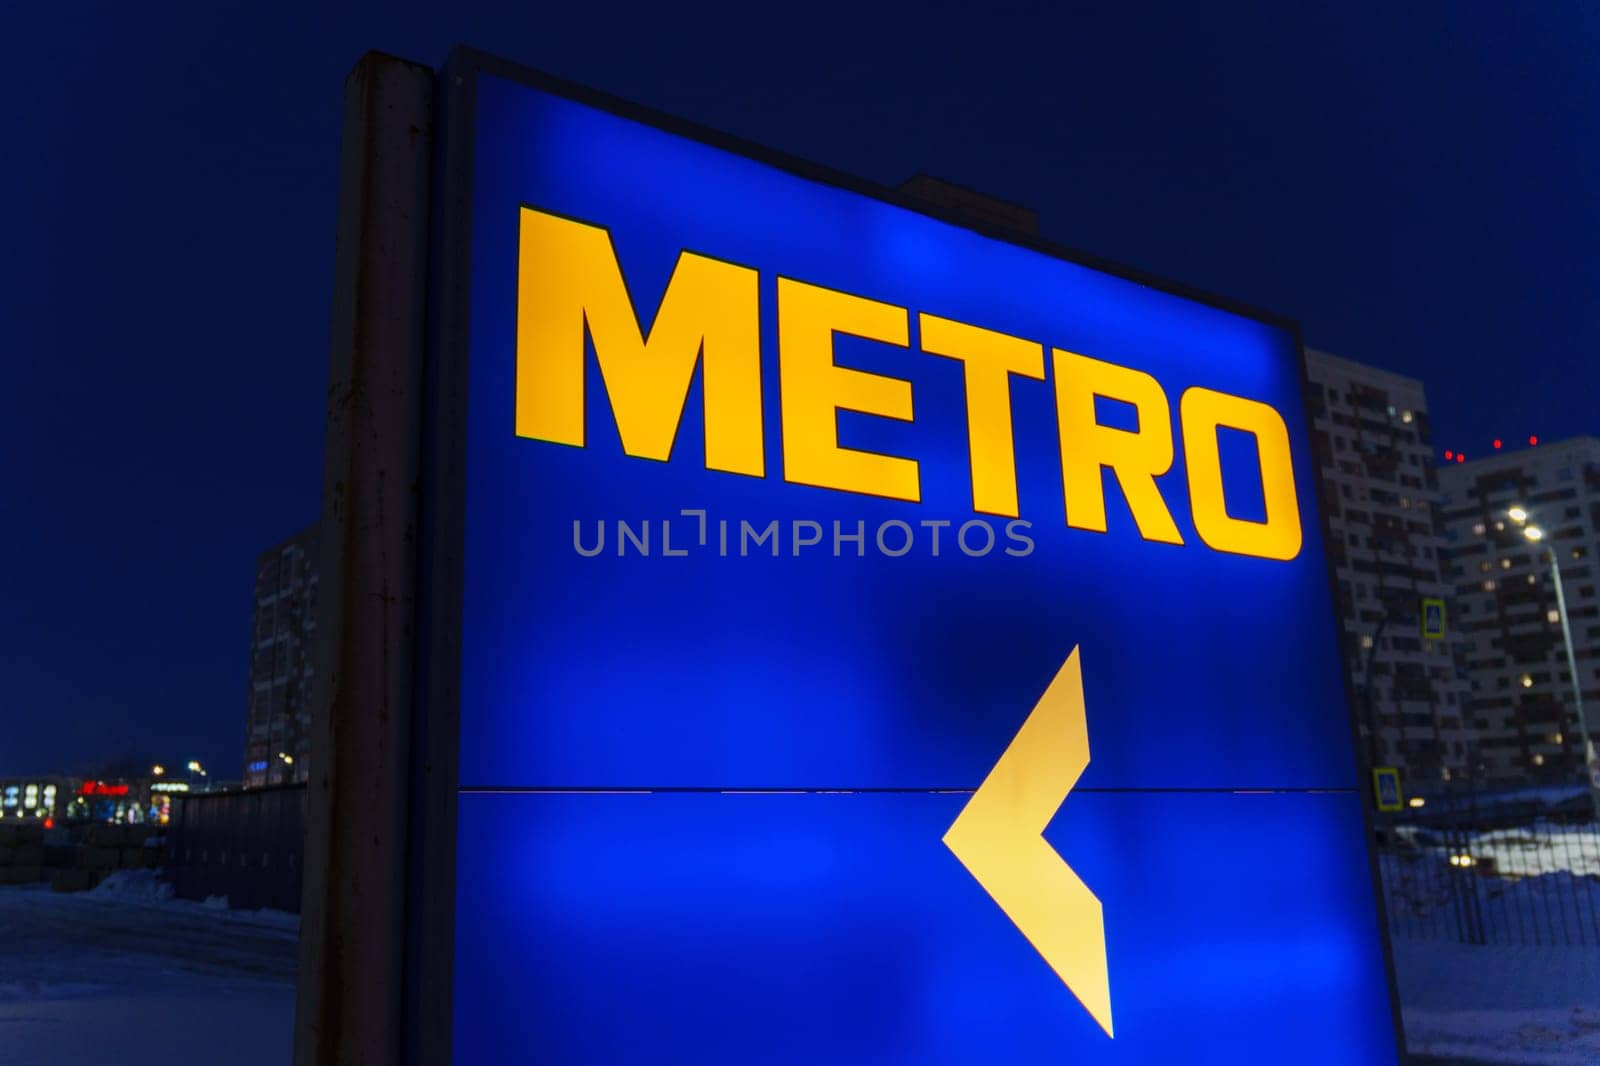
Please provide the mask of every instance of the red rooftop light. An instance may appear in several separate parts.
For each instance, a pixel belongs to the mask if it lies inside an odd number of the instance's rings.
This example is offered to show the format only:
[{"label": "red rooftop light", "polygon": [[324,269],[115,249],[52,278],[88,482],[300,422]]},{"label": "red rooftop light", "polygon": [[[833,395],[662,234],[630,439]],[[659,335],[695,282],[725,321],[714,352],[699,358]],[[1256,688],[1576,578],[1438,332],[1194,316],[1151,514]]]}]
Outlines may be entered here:
[{"label": "red rooftop light", "polygon": [[1450,461],[1454,459],[1454,452],[1451,450],[1446,450],[1444,453],[1444,458],[1446,462]]},{"label": "red rooftop light", "polygon": [[1456,457],[1456,462],[1460,463],[1464,462],[1464,454],[1458,453]]},{"label": "red rooftop light", "polygon": [[1496,438],[1493,442],[1493,448],[1497,450],[1502,449],[1502,443],[1501,439]]},{"label": "red rooftop light", "polygon": [[1537,446],[1538,442],[1538,437],[1535,435],[1531,435],[1529,438],[1529,446]]}]

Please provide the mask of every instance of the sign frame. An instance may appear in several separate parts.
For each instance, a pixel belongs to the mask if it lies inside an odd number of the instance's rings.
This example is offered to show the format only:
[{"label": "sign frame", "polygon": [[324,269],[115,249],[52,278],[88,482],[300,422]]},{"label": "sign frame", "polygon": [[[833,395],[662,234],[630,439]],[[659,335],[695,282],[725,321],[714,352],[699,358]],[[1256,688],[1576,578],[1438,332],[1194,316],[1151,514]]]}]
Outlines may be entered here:
[{"label": "sign frame", "polygon": [[[415,664],[410,683],[388,693],[397,703],[367,689],[341,701],[324,684],[315,705],[320,716],[316,762],[328,779],[323,791],[350,799],[363,774],[346,772],[355,719],[369,716],[379,702],[396,714],[389,769],[404,779],[404,794],[371,811],[344,804],[342,838],[330,823],[337,803],[312,798],[307,864],[308,930],[302,957],[324,975],[321,985],[301,995],[295,1052],[299,1064],[336,1061],[327,1044],[304,1038],[309,1026],[341,1034],[344,1048],[372,1047],[347,1061],[384,1061],[383,1048],[398,1048],[405,1063],[451,1062],[463,564],[473,158],[477,82],[484,74],[551,94],[761,163],[798,177],[904,208],[977,233],[1285,331],[1302,353],[1298,369],[1303,404],[1308,383],[1297,322],[932,205],[923,200],[466,48],[457,48],[434,80],[433,107],[415,120],[432,139],[425,208],[413,220],[411,238],[425,238],[427,253],[420,295],[426,307],[425,325],[410,325],[425,352],[419,378],[402,382],[396,418],[380,425],[383,448],[415,472],[416,535],[396,554],[392,526],[381,540],[344,513],[342,535],[324,539],[325,571],[341,584],[325,592],[320,610],[347,628],[362,622],[410,622],[399,643]],[[333,897],[357,871],[331,854],[329,841],[392,828],[399,815],[399,884],[379,890],[385,904],[370,916],[375,936],[402,914],[401,961],[395,1010],[363,1013],[318,990],[334,982],[320,900]],[[355,562],[391,548],[384,565],[415,576],[415,601],[398,612],[364,602],[352,578]],[[1360,788],[1370,877],[1399,1062],[1405,1053],[1392,954],[1373,835],[1373,796]],[[360,77],[400,61],[369,54],[347,85],[346,156],[378,173],[407,162],[383,157],[371,138],[352,145],[351,98],[363,90]],[[334,384],[365,373],[360,365],[340,379],[340,322],[366,321],[377,313],[358,284],[339,284],[335,298]],[[334,455],[336,441],[349,448],[353,432],[331,398],[324,514],[337,513],[345,490]],[[362,267],[377,253],[374,223],[342,201],[340,222],[360,235]],[[319,678],[333,677],[330,665],[350,661],[337,624],[322,627]],[[1327,504],[1319,483],[1313,508],[1325,541],[1331,543]],[[1338,624],[1333,561],[1325,557],[1330,607]],[[1345,700],[1352,752],[1360,751],[1354,707]],[[367,914],[329,906],[329,913],[366,924]],[[419,292],[413,279],[394,284],[393,291]]]},{"label": "sign frame", "polygon": [[[1421,597],[1419,607],[1419,625],[1422,638],[1430,640],[1444,640],[1448,635],[1448,619],[1446,601],[1441,597]],[[1437,625],[1431,625],[1432,617],[1431,612],[1436,612]]]},{"label": "sign frame", "polygon": [[[1371,773],[1373,786],[1373,801],[1377,810],[1388,813],[1404,810],[1405,804],[1399,768],[1394,767],[1374,767]],[[1386,790],[1392,790],[1393,799],[1385,799]]]}]

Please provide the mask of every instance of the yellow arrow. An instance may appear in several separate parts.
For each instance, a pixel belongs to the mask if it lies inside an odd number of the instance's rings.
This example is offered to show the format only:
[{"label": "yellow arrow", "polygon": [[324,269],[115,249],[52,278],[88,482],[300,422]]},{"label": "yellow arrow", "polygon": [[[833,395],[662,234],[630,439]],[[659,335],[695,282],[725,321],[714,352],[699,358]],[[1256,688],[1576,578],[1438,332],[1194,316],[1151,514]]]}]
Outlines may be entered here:
[{"label": "yellow arrow", "polygon": [[1041,836],[1044,830],[1090,761],[1079,649],[1075,647],[1010,744],[944,836],[943,841],[1018,928],[1110,1037],[1113,1031],[1102,908],[1099,900]]}]

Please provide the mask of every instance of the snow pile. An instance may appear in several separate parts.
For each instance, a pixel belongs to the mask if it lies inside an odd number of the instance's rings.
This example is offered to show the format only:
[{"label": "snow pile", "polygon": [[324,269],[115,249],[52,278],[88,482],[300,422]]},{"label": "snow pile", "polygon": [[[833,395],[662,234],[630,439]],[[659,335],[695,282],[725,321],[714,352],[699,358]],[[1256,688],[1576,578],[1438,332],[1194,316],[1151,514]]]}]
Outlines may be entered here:
[{"label": "snow pile", "polygon": [[113,871],[88,894],[97,897],[113,897],[129,900],[163,901],[173,898],[173,886],[157,877],[156,871],[147,869]]},{"label": "snow pile", "polygon": [[1396,834],[1408,847],[1381,855],[1381,869],[1391,930],[1396,938],[1421,937],[1497,943],[1544,945],[1579,944],[1600,951],[1600,838],[1591,827],[1540,826],[1484,832],[1447,843],[1431,836]]},{"label": "snow pile", "polygon": [[1477,862],[1492,861],[1494,870],[1502,877],[1531,877],[1556,873],[1567,873],[1582,876],[1600,877],[1600,837],[1588,826],[1539,826],[1532,829],[1507,829],[1478,834],[1469,839],[1468,850]]}]

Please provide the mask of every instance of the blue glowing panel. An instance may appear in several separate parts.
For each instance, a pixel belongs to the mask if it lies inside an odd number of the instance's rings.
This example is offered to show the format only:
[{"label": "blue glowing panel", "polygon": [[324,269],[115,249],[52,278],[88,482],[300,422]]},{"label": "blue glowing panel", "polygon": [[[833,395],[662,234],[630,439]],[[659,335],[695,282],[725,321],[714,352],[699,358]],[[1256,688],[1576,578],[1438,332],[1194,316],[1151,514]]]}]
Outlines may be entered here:
[{"label": "blue glowing panel", "polygon": [[1072,793],[1046,837],[1103,901],[1116,1038],[1107,1037],[939,839],[968,798],[960,794],[466,794],[461,803],[454,1039],[457,1062],[662,1063],[732,1064],[1070,1062],[1081,1066],[1224,1063],[1379,1066],[1396,1060],[1358,801],[1350,794]]},{"label": "blue glowing panel", "polygon": [[[485,75],[478,80],[473,161],[460,780],[464,786],[972,788],[981,780],[1072,647],[1082,646],[1093,758],[1083,784],[1092,787],[1353,788],[1355,775],[1301,396],[1296,339],[1272,326],[1017,246],[543,92]],[[584,447],[516,435],[519,220],[524,207],[606,229],[642,328],[647,330],[685,249],[757,271],[765,477],[706,469],[703,376],[693,376],[669,460],[628,456],[594,352],[586,356]],[[1142,428],[1128,405],[1097,403],[1107,426],[1171,433],[1174,462],[1155,482],[1183,544],[1144,539],[1115,477],[1104,474],[1107,532],[1068,527],[1053,375],[1009,380],[1022,554],[1003,517],[975,514],[963,364],[922,350],[918,314],[934,314],[1152,375],[1170,405],[1170,426]],[[906,309],[907,346],[836,335],[836,363],[909,383],[915,414],[909,422],[842,409],[835,426],[841,446],[916,459],[921,478],[918,503],[787,482],[776,295],[780,275]],[[1286,424],[1304,543],[1288,562],[1212,550],[1193,521],[1179,398],[1197,386],[1270,405]],[[1266,518],[1254,437],[1225,428],[1217,441],[1228,514],[1244,522]],[[782,547],[741,552],[743,522],[759,532],[777,521]],[[649,526],[650,555],[622,537],[617,522]]]}]

